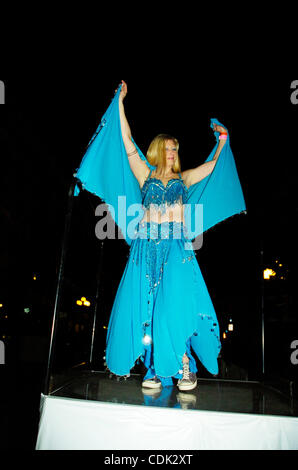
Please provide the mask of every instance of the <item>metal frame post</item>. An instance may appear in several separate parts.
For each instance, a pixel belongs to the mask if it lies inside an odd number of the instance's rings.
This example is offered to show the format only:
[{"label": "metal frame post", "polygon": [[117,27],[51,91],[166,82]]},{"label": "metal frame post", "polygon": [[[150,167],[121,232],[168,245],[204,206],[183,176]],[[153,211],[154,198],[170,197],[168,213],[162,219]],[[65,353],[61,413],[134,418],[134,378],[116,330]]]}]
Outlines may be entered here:
[{"label": "metal frame post", "polygon": [[80,181],[74,178],[70,186],[68,193],[68,198],[67,211],[65,221],[64,233],[63,237],[59,269],[57,285],[54,308],[51,332],[49,351],[48,358],[46,375],[44,389],[44,394],[47,395],[49,391],[50,377],[50,370],[52,365],[53,359],[53,353],[55,340],[56,336],[57,326],[57,318],[60,307],[62,286],[64,278],[64,272],[65,262],[68,245],[71,221],[73,205],[74,195],[74,191],[77,184],[80,185]]}]

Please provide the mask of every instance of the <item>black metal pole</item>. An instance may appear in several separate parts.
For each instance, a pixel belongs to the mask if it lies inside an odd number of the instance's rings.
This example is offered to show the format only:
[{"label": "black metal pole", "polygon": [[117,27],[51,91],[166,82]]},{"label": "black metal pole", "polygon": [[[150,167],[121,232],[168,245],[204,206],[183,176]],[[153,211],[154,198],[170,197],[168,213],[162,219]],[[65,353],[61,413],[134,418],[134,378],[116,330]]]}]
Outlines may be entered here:
[{"label": "black metal pole", "polygon": [[262,243],[260,252],[261,258],[261,314],[262,334],[262,371],[263,377],[264,379],[265,371],[265,326],[264,305],[264,258],[263,243]]},{"label": "black metal pole", "polygon": [[46,395],[49,393],[50,377],[50,373],[53,360],[53,353],[55,341],[57,326],[57,316],[60,308],[62,287],[64,276],[64,269],[69,237],[73,204],[75,186],[81,184],[80,181],[74,178],[70,186],[68,193],[68,201],[62,245],[60,263],[57,284],[52,324],[50,342],[47,366],[44,390],[44,394]]},{"label": "black metal pole", "polygon": [[101,285],[103,256],[103,250],[104,242],[102,239],[100,243],[99,262],[97,276],[97,287],[95,303],[94,314],[92,331],[91,340],[90,355],[89,362],[91,365],[93,361],[94,345],[95,329],[96,327],[97,315],[99,307],[100,289]]}]

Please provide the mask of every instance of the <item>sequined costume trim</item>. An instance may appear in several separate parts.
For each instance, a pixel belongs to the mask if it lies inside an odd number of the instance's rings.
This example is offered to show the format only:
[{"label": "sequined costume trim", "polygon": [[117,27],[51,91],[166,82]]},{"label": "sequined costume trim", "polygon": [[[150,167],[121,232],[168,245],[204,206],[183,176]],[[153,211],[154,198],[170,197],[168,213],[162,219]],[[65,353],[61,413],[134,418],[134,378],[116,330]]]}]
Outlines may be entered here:
[{"label": "sequined costume trim", "polygon": [[184,183],[181,177],[177,178],[173,178],[169,180],[165,186],[162,181],[154,177],[150,177],[152,171],[151,171],[142,188],[142,203],[144,207],[148,210],[152,208],[155,210],[159,210],[163,215],[167,210],[168,208],[176,204],[183,205],[187,200],[187,188]]}]

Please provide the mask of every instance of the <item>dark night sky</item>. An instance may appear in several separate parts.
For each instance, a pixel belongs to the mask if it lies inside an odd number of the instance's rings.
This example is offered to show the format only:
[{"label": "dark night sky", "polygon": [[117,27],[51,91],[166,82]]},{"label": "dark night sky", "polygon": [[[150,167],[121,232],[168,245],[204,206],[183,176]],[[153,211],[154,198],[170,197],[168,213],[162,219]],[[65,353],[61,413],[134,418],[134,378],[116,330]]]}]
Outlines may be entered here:
[{"label": "dark night sky", "polygon": [[[54,294],[67,199],[67,193],[73,172],[80,163],[86,146],[111,100],[115,89],[122,78],[128,82],[126,110],[134,138],[145,154],[152,137],[164,131],[179,138],[182,169],[193,167],[203,162],[214,146],[214,137],[208,122],[214,116],[229,129],[232,148],[247,205],[247,215],[236,216],[205,234],[203,246],[197,257],[210,292],[216,303],[221,294],[232,297],[236,293],[246,299],[257,296],[256,279],[259,273],[260,245],[264,246],[265,262],[271,263],[277,256],[287,264],[294,279],[296,259],[295,227],[297,214],[295,144],[298,115],[298,107],[290,102],[292,76],[280,78],[271,75],[238,73],[228,76],[223,83],[216,76],[184,75],[173,81],[157,76],[144,80],[122,76],[103,80],[86,78],[85,83],[59,78],[55,82],[39,79],[23,81],[6,80],[6,105],[0,109],[0,135],[2,178],[0,211],[3,240],[1,254],[2,295],[7,296],[5,289],[14,290],[16,281],[23,286],[23,295],[27,296],[26,281],[35,271],[47,280],[44,286],[45,295],[52,298]],[[95,239],[93,208],[100,201],[86,194],[80,202],[76,201],[68,268],[73,282],[84,283],[81,295],[89,289],[89,296],[94,295],[93,284],[98,245]],[[106,246],[104,264],[106,284],[112,299],[126,263],[127,247],[123,241],[109,241]],[[255,309],[255,299],[249,308]]]},{"label": "dark night sky", "polygon": [[[183,169],[202,163],[214,145],[213,134],[209,126],[210,117],[216,117],[226,125],[230,132],[232,148],[246,199],[249,217],[258,217],[258,227],[254,226],[254,233],[264,231],[266,243],[276,245],[279,239],[289,235],[285,226],[297,211],[296,202],[293,194],[296,178],[293,166],[295,151],[295,133],[298,109],[290,101],[290,79],[275,79],[267,75],[236,76],[222,83],[213,78],[183,77],[173,83],[157,78],[146,83],[135,78],[131,79],[124,77],[128,83],[129,91],[126,101],[127,114],[134,137],[144,153],[153,137],[159,132],[167,132],[179,137]],[[65,195],[72,173],[81,161],[86,146],[97,126],[101,116],[109,104],[120,78],[75,84],[63,79],[55,83],[42,81],[20,83],[9,80],[6,86],[6,101],[13,104],[1,109],[2,147],[9,156],[2,159],[2,169],[6,175],[4,197],[8,196],[6,206],[18,206],[18,218],[22,211],[21,206],[30,195],[39,214],[34,212],[34,207],[26,207],[27,212],[35,215],[39,222],[42,210],[37,207],[42,204],[45,210],[54,204],[51,200],[59,190],[59,199]],[[61,200],[57,211],[63,211]]]},{"label": "dark night sky", "polygon": [[[297,265],[296,219],[298,214],[297,191],[297,144],[298,106],[291,103],[291,82],[298,79],[295,59],[297,14],[293,6],[262,8],[211,4],[209,16],[200,6],[195,13],[192,4],[164,6],[160,3],[129,11],[129,6],[114,4],[108,13],[102,3],[97,12],[89,7],[85,16],[81,4],[77,20],[74,5],[64,18],[62,9],[48,8],[38,23],[28,27],[28,4],[22,16],[24,31],[9,22],[9,17],[2,15],[9,27],[2,42],[0,80],[4,81],[6,104],[0,107],[0,301],[5,307],[0,314],[0,339],[4,332],[6,366],[0,369],[0,410],[5,432],[2,440],[27,445],[34,420],[37,428],[40,397],[47,365],[49,344],[69,187],[75,170],[79,166],[89,142],[122,79],[129,85],[125,106],[134,139],[145,154],[154,135],[164,132],[179,138],[182,170],[202,164],[215,144],[209,118],[216,118],[227,127],[247,207],[247,214],[233,217],[204,234],[203,246],[196,255],[217,314],[221,333],[227,326],[227,321],[232,315],[235,328],[230,341],[223,341],[222,362],[248,372],[248,380],[259,380],[261,376],[261,266],[260,248],[264,247],[264,265],[271,267],[277,258],[288,269],[286,282],[265,282],[265,356],[266,374],[294,380],[297,393],[297,366],[290,363],[290,342],[298,339]],[[85,295],[94,305],[100,243],[94,236],[94,209],[101,200],[85,192],[75,199],[63,289],[51,374],[89,359],[92,313],[85,319],[74,300]],[[107,240],[104,245],[103,271],[95,343],[95,370],[101,370],[106,330],[101,327],[107,323],[116,291],[127,260],[128,248],[123,240]],[[82,334],[74,334],[76,322],[88,325]],[[199,377],[211,377],[199,366]],[[24,314],[24,307],[30,307],[30,314]],[[3,311],[8,313],[7,321],[3,319]],[[33,283],[33,274],[39,279]]]}]

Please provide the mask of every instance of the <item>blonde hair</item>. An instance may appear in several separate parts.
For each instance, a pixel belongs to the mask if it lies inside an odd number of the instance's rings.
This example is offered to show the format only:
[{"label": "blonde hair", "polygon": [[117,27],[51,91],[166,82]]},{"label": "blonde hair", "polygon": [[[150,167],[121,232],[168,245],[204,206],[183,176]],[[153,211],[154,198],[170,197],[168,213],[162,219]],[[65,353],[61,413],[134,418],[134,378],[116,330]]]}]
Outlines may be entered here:
[{"label": "blonde hair", "polygon": [[[162,170],[166,165],[166,143],[169,139],[174,142],[178,153],[179,147],[179,143],[177,139],[167,134],[158,134],[153,140],[150,144],[146,155],[148,162],[152,165]],[[177,173],[181,171],[181,167],[180,158],[177,152],[177,158],[174,163],[173,168],[173,172]]]}]

